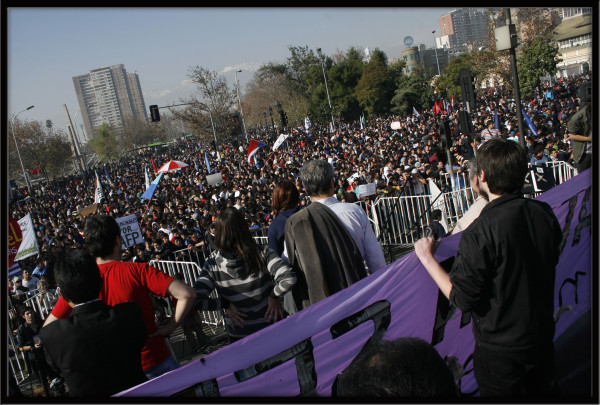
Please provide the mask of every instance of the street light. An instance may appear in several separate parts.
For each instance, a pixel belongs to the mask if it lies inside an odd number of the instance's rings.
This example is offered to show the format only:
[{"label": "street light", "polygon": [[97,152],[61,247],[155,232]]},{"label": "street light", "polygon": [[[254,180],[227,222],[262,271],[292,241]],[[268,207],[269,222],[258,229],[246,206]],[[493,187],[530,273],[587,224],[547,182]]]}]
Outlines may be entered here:
[{"label": "street light", "polygon": [[434,33],[437,31],[433,30],[432,33],[434,41],[434,47],[436,59],[437,64],[438,76],[440,75],[440,70],[438,57],[437,52],[437,46],[435,41],[435,37]]},{"label": "street light", "polygon": [[218,160],[221,161],[220,154],[218,153],[217,146],[217,140],[215,128],[212,113],[209,107],[205,104],[200,102],[196,102],[196,104],[200,104],[201,106],[205,107],[206,111],[208,111],[210,116],[211,124],[213,132],[215,144],[215,151],[217,155]]},{"label": "street light", "polygon": [[240,96],[239,91],[239,83],[237,78],[237,74],[238,72],[242,72],[241,68],[240,70],[236,70],[235,75],[236,84],[236,88],[240,113],[242,120],[244,130],[245,138],[246,136],[246,140],[248,143],[248,138],[242,109]]},{"label": "street light", "polygon": [[325,73],[323,59],[321,51],[321,48],[317,48],[317,51],[319,55],[322,67],[322,70],[326,89],[328,101],[330,109],[332,126],[334,126],[334,124],[333,113],[329,94],[328,90],[327,79]]},{"label": "street light", "polygon": [[16,139],[14,128],[14,123],[16,118],[20,113],[31,109],[35,107],[32,105],[14,115],[12,119],[12,131],[13,137],[18,154],[24,177],[29,193],[31,194],[30,183],[29,185],[29,180],[26,174],[23,163],[18,146]]}]

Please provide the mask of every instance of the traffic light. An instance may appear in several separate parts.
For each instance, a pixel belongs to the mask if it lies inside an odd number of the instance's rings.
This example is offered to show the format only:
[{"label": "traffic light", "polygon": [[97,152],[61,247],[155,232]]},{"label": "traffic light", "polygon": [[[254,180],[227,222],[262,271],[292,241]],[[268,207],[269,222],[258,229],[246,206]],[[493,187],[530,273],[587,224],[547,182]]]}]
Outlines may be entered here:
[{"label": "traffic light", "polygon": [[442,136],[443,143],[445,143],[447,148],[451,147],[453,142],[452,139],[452,135],[451,130],[449,124],[449,119],[448,121],[447,119],[440,122],[439,123],[439,127],[440,133]]},{"label": "traffic light", "polygon": [[151,118],[152,122],[155,122],[160,121],[160,117],[158,109],[159,109],[157,105],[151,105],[149,106]]},{"label": "traffic light", "polygon": [[464,102],[469,102],[470,109],[474,109],[476,104],[475,97],[475,87],[472,81],[472,77],[469,69],[462,69],[459,73],[459,79],[461,87],[462,93],[462,97]]},{"label": "traffic light", "polygon": [[474,130],[472,122],[468,112],[464,110],[460,110],[458,118],[461,132],[465,134],[470,138],[472,139],[474,134]]}]

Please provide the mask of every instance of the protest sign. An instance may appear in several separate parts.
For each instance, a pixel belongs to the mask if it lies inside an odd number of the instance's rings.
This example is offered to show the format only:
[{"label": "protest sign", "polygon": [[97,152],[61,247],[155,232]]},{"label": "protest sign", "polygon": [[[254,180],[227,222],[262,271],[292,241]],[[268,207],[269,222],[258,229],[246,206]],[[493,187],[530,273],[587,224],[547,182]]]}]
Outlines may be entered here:
[{"label": "protest sign", "polygon": [[143,235],[140,229],[139,225],[138,220],[135,214],[132,214],[127,216],[119,218],[116,218],[116,220],[119,225],[121,229],[121,233],[122,247],[124,249],[133,246],[137,244],[144,243]]}]

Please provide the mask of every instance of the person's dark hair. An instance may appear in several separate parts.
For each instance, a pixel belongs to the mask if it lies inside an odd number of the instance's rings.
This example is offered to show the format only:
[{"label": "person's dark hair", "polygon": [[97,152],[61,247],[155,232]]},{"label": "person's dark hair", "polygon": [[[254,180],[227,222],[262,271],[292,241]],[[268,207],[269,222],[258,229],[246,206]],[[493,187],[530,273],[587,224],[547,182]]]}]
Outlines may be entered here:
[{"label": "person's dark hair", "polygon": [[331,180],[334,176],[334,171],[331,164],[324,160],[312,160],[302,165],[300,176],[304,187],[309,196],[315,196],[329,192],[331,184]]},{"label": "person's dark hair", "polygon": [[434,220],[440,220],[442,217],[442,212],[440,209],[436,209],[431,212],[431,218]]},{"label": "person's dark hair", "polygon": [[76,304],[83,303],[97,298],[103,285],[103,281],[97,264],[95,258],[85,251],[80,249],[73,249],[58,258],[54,269],[56,282],[64,298],[69,300]]},{"label": "person's dark hair", "polygon": [[264,269],[265,259],[260,248],[256,243],[250,232],[248,223],[240,211],[233,207],[229,207],[222,210],[218,216],[215,223],[215,247],[220,250],[237,256],[243,259],[250,275],[256,275],[261,273]]},{"label": "person's dark hair", "polygon": [[91,255],[95,257],[106,257],[111,254],[117,238],[120,237],[121,230],[117,222],[113,217],[106,215],[94,215],[86,220],[84,231],[86,248]]},{"label": "person's dark hair", "polygon": [[291,181],[284,179],[277,184],[274,189],[272,195],[272,202],[271,204],[274,211],[274,216],[276,216],[281,212],[285,210],[291,209],[297,206],[299,201],[299,192],[295,184]]},{"label": "person's dark hair", "polygon": [[379,341],[358,355],[339,377],[337,396],[346,397],[417,397],[421,398],[438,397],[454,397],[458,396],[456,385],[451,371],[436,349],[422,339],[410,337],[405,337],[390,341]]},{"label": "person's dark hair", "polygon": [[525,178],[528,168],[527,150],[516,142],[499,138],[494,138],[484,143],[477,151],[477,170],[478,176],[483,171],[485,174],[488,187],[491,193],[500,195],[508,193],[516,193],[522,190]]}]

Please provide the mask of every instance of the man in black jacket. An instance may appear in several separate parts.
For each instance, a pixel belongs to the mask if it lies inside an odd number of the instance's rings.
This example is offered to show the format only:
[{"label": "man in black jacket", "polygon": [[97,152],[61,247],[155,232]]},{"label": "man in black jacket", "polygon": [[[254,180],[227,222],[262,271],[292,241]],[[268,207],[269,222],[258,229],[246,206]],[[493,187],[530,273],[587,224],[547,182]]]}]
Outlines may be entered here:
[{"label": "man in black jacket", "polygon": [[462,234],[455,261],[448,275],[432,256],[436,246],[434,238],[423,238],[415,243],[415,251],[425,268],[451,303],[464,312],[471,312],[475,346],[473,361],[474,373],[482,396],[529,396],[548,397],[558,394],[554,371],[553,323],[555,271],[558,261],[562,234],[558,220],[549,205],[539,201],[523,198],[521,191],[527,169],[527,153],[518,143],[501,139],[492,139],[481,146],[477,153],[477,173],[481,195],[489,201],[479,216]]},{"label": "man in black jacket", "polygon": [[69,318],[57,320],[43,327],[40,333],[41,339],[45,347],[46,357],[50,365],[60,370],[67,383],[70,396],[101,397],[110,396],[147,380],[141,365],[141,350],[145,343],[148,335],[139,305],[134,302],[121,303],[112,307],[97,298],[104,283],[94,257],[82,250],[72,250],[58,260],[55,267],[56,280],[63,297],[73,309]]}]

